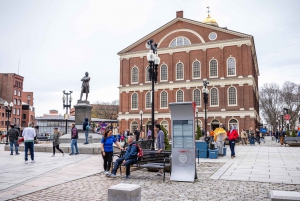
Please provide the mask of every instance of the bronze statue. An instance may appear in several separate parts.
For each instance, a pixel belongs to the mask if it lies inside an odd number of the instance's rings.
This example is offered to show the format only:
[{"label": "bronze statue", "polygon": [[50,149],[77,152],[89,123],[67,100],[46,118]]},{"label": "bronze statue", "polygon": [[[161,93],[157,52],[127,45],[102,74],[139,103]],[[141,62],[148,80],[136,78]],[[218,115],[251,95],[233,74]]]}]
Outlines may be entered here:
[{"label": "bronze statue", "polygon": [[85,101],[87,101],[88,97],[89,89],[89,85],[90,77],[88,76],[89,74],[90,73],[86,72],[84,77],[81,79],[82,83],[82,85],[80,98],[79,102],[80,101],[82,100],[83,93],[86,93],[86,97]]}]

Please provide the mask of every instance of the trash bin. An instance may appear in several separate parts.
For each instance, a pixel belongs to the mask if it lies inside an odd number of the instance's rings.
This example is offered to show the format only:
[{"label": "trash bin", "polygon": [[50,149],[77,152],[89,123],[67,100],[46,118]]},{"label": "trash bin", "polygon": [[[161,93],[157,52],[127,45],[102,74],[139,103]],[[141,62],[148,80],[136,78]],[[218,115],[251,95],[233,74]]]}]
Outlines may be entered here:
[{"label": "trash bin", "polygon": [[218,154],[219,150],[218,149],[214,149],[214,150],[209,149],[208,152],[209,150],[209,158],[212,159],[217,159],[218,158]]}]

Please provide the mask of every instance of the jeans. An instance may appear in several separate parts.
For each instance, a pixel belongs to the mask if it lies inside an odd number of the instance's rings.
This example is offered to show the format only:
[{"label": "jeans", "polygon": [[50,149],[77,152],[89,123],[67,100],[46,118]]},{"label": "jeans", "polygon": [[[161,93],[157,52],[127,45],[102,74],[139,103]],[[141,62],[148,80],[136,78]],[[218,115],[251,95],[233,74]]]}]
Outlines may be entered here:
[{"label": "jeans", "polygon": [[[130,165],[136,163],[136,160],[134,159],[130,159],[126,160],[125,164],[124,164],[126,168],[126,176],[129,176],[130,174]],[[117,159],[115,163],[113,168],[112,173],[113,174],[115,175],[117,171],[117,170],[122,163],[123,163],[124,159],[125,158],[120,158],[118,159]]]},{"label": "jeans", "polygon": [[231,152],[231,156],[235,156],[235,150],[234,152],[235,144],[235,140],[229,140],[229,144]]},{"label": "jeans", "polygon": [[15,151],[17,155],[18,153],[18,149],[17,140],[13,140],[15,141],[10,141],[10,150],[12,155],[13,153],[13,146],[15,146]]},{"label": "jeans", "polygon": [[88,144],[88,139],[89,131],[85,130],[87,131],[83,131],[85,132],[85,139],[86,139],[85,143]]},{"label": "jeans", "polygon": [[261,137],[260,140],[261,143],[263,141],[265,143],[264,137]]},{"label": "jeans", "polygon": [[30,154],[32,162],[34,159],[34,142],[25,142],[25,161],[28,161],[28,149],[30,150]]},{"label": "jeans", "polygon": [[75,145],[76,153],[77,154],[79,154],[77,144],[77,139],[71,139],[71,153],[74,154],[74,147]]},{"label": "jeans", "polygon": [[250,145],[255,145],[255,141],[254,137],[250,137],[249,141],[250,139]]},{"label": "jeans", "polygon": [[243,144],[247,145],[247,138],[243,138],[241,139],[242,141],[242,145],[245,145]]}]

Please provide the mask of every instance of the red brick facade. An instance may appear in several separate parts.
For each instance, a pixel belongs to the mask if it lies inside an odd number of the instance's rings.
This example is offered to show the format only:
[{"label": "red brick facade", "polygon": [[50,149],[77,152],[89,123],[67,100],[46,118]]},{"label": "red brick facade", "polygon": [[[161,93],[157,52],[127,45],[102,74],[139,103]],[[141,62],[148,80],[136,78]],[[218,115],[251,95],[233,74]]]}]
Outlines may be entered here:
[{"label": "red brick facade", "polygon": [[[204,77],[211,83],[207,87],[210,91],[214,88],[217,89],[217,105],[211,105],[211,93],[209,96],[209,102],[207,106],[208,124],[209,131],[215,122],[220,122],[213,127],[223,124],[227,129],[230,122],[234,122],[238,129],[244,128],[255,127],[259,121],[258,87],[258,79],[259,73],[255,50],[254,40],[252,36],[183,18],[183,13],[178,12],[176,18],[162,27],[118,53],[120,57],[120,107],[119,112],[120,132],[128,128],[132,133],[136,126],[140,127],[140,110],[143,110],[143,130],[147,130],[148,126],[151,121],[151,108],[146,108],[146,93],[151,91],[151,82],[146,82],[146,67],[149,65],[146,56],[149,51],[146,47],[146,41],[153,38],[158,44],[158,52],[161,62],[158,68],[158,82],[155,86],[154,105],[155,103],[155,122],[164,124],[170,133],[170,129],[171,124],[169,107],[161,108],[161,91],[167,92],[167,104],[177,101],[177,90],[183,90],[183,101],[194,101],[194,89],[200,89],[200,100],[201,104],[197,106],[200,126],[204,124],[204,104],[202,90]],[[190,43],[189,45],[182,45],[170,47],[171,42],[178,37],[186,38]],[[195,61],[200,62],[200,76],[196,78],[193,77],[194,72],[193,65]],[[167,80],[161,80],[161,66],[167,65]],[[212,69],[211,60],[215,60],[217,64],[217,76],[211,76]],[[183,65],[183,79],[177,79],[177,65]],[[132,108],[132,94],[137,93],[137,107]],[[138,69],[137,82],[133,82],[133,68]],[[213,32],[218,36],[215,40],[209,40],[209,34]],[[229,91],[235,91],[235,96],[231,93],[229,105]],[[234,68],[229,66],[229,61],[234,63]]]}]

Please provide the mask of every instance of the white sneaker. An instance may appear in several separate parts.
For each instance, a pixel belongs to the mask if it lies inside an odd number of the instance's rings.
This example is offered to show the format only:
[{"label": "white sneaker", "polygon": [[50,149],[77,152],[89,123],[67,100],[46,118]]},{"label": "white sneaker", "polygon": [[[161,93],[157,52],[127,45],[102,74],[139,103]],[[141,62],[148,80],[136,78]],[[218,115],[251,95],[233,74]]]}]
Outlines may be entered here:
[{"label": "white sneaker", "polygon": [[154,175],[158,176],[163,176],[163,173],[159,172]]},{"label": "white sneaker", "polygon": [[55,157],[55,155],[52,155],[52,157]]},{"label": "white sneaker", "polygon": [[32,159],[31,163],[35,163],[34,159],[33,161]]},{"label": "white sneaker", "polygon": [[25,161],[25,164],[28,164],[28,161]]},{"label": "white sneaker", "polygon": [[109,171],[105,171],[104,174],[107,175],[111,173]]}]

